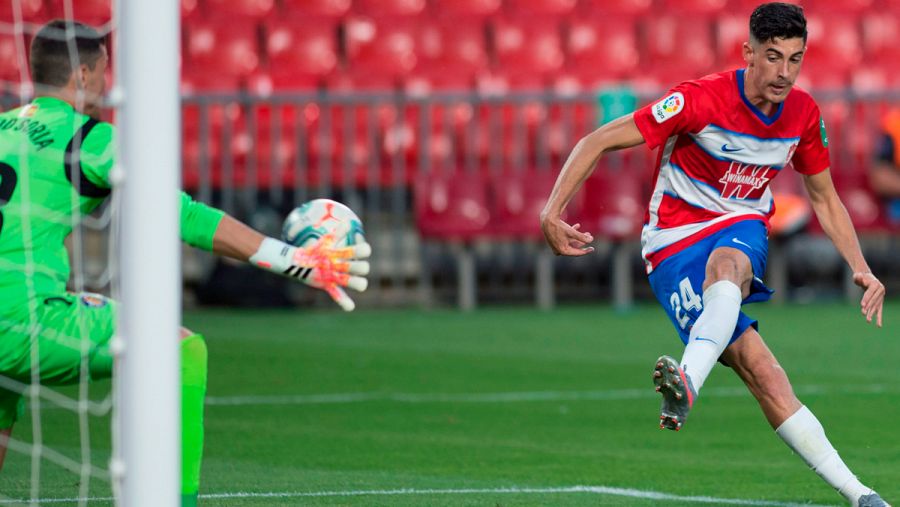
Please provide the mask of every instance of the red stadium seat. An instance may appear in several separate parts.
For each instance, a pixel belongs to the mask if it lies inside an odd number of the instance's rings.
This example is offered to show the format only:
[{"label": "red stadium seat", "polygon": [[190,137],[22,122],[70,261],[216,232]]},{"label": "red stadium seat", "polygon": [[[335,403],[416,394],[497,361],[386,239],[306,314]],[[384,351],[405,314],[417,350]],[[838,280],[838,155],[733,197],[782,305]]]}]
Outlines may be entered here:
[{"label": "red stadium seat", "polygon": [[[43,0],[18,0],[21,18],[23,21],[37,23],[43,22],[49,19],[49,15],[45,10]],[[16,21],[16,11],[14,8],[17,2],[5,2],[0,9],[0,21],[5,22],[12,22]]]},{"label": "red stadium seat", "polygon": [[435,11],[440,15],[487,16],[495,15],[500,9],[503,0],[434,0]]},{"label": "red stadium seat", "polygon": [[275,0],[204,0],[204,7],[209,12],[214,12],[216,16],[227,17],[239,17],[262,18],[272,13],[275,7]]},{"label": "red stadium seat", "polygon": [[566,15],[572,12],[575,8],[577,4],[577,0],[507,0],[505,7],[507,13],[518,16],[525,15]]},{"label": "red stadium seat", "polygon": [[607,81],[628,78],[638,69],[639,56],[636,25],[631,18],[603,16],[579,18],[571,21],[566,42],[569,58],[568,64],[570,72],[578,76],[585,82]]},{"label": "red stadium seat", "polygon": [[[749,18],[754,9],[764,2],[760,0],[731,0],[731,4],[728,11],[745,17],[745,18],[749,24]],[[800,4],[805,3],[801,0],[781,0],[787,3],[796,4]]]},{"label": "red stadium seat", "polygon": [[852,16],[832,14],[827,16],[808,15],[808,49],[804,59],[804,66],[809,64],[832,68],[839,72],[849,71],[860,63],[862,54],[862,43],[859,31],[859,19]]},{"label": "red stadium seat", "polygon": [[423,238],[468,241],[484,233],[490,220],[489,203],[486,181],[480,173],[457,172],[453,174],[423,174],[418,177],[415,185],[414,204],[417,227]]},{"label": "red stadium seat", "polygon": [[581,216],[578,222],[582,223],[582,229],[599,237],[614,241],[621,241],[638,237],[643,223],[645,201],[641,189],[641,174],[625,168],[616,170],[601,166],[596,169],[593,175],[585,181],[583,189],[584,193]]},{"label": "red stadium seat", "polygon": [[873,14],[865,16],[862,21],[862,42],[867,61],[876,60],[887,62],[900,60],[900,15],[887,15],[883,14]]},{"label": "red stadium seat", "polygon": [[642,65],[651,72],[648,72],[662,87],[670,87],[684,80],[695,79],[714,71],[716,62],[712,35],[713,29],[708,19],[702,16],[680,17],[670,14],[645,19],[644,24],[646,58]]},{"label": "red stadium seat", "polygon": [[819,13],[827,11],[842,15],[851,14],[856,14],[871,11],[875,3],[875,0],[804,0],[804,8],[807,13]]},{"label": "red stadium seat", "polygon": [[400,78],[408,74],[418,63],[417,55],[418,23],[394,19],[374,19],[369,17],[355,16],[347,21],[345,25],[346,46],[348,62],[351,70],[356,73],[372,75],[374,79],[385,78]]},{"label": "red stadium seat", "polygon": [[439,20],[423,25],[421,29],[418,66],[412,78],[426,78],[433,89],[457,88],[461,83],[468,83],[470,89],[475,75],[487,69],[489,62],[486,45],[485,29],[484,24],[476,20],[462,22],[457,18],[447,20]]},{"label": "red stadium seat", "polygon": [[653,6],[653,0],[582,0],[582,10],[589,14],[598,13],[627,15],[637,17],[641,17],[648,14]]},{"label": "red stadium seat", "polygon": [[0,82],[16,83],[28,80],[28,66],[26,60],[25,48],[23,40],[17,40],[17,36],[5,33],[0,33]]},{"label": "red stadium seat", "polygon": [[491,235],[505,238],[538,240],[543,237],[538,216],[545,205],[556,180],[556,172],[548,170],[543,171],[529,170],[496,175],[491,180],[491,190],[492,202],[490,231]]},{"label": "red stadium seat", "polygon": [[[111,6],[113,1],[109,0],[79,0],[72,2],[74,19],[95,26],[102,25],[110,22],[112,15]],[[52,17],[66,18],[65,4],[65,0],[49,0],[48,8]]]},{"label": "red stadium seat", "polygon": [[205,74],[223,80],[245,78],[259,67],[260,59],[258,55],[256,25],[251,22],[236,22],[232,20],[221,19],[217,22],[205,21],[192,22],[185,27],[186,33],[184,49],[186,61],[182,64],[186,74],[202,80],[201,76]]},{"label": "red stadium seat", "polygon": [[274,90],[315,88],[320,80],[329,76],[336,70],[339,58],[337,44],[337,26],[327,21],[306,22],[286,20],[269,22],[265,27],[265,46],[268,59],[267,75]]},{"label": "red stadium seat", "polygon": [[356,0],[354,6],[354,10],[358,12],[373,16],[415,16],[423,13],[426,7],[426,0]]},{"label": "red stadium seat", "polygon": [[729,0],[662,0],[661,9],[669,13],[673,13],[681,15],[688,14],[717,14],[722,12]]},{"label": "red stadium seat", "polygon": [[525,75],[536,76],[546,76],[561,69],[564,61],[559,27],[554,23],[540,22],[536,19],[514,19],[508,18],[498,20],[494,25],[494,46],[499,67],[504,74],[511,76]]},{"label": "red stadium seat", "polygon": [[352,0],[283,0],[284,10],[291,15],[339,18],[347,14],[351,8]]},{"label": "red stadium seat", "polygon": [[745,65],[743,58],[743,43],[749,40],[749,24],[747,15],[739,14],[741,15],[726,15],[719,17],[716,21],[716,31],[717,53],[720,65],[727,67],[741,67]]}]

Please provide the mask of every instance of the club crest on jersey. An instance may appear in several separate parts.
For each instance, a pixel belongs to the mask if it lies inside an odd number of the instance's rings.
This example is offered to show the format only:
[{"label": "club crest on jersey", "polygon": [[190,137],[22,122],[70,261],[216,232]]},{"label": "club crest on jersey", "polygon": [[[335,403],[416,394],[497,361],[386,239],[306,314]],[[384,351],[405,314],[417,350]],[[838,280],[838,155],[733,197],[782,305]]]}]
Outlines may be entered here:
[{"label": "club crest on jersey", "polygon": [[719,181],[722,185],[721,194],[723,198],[732,199],[747,199],[751,194],[765,187],[767,183],[771,180],[770,172],[772,166],[763,166],[748,164],[744,164],[737,162],[731,162],[727,171]]},{"label": "club crest on jersey", "polygon": [[679,92],[675,92],[655,104],[652,109],[654,117],[657,123],[661,123],[673,117],[683,110],[684,104],[685,102],[683,94]]},{"label": "club crest on jersey", "polygon": [[80,300],[82,304],[88,307],[95,308],[102,308],[108,304],[107,298],[103,296],[98,294],[88,293],[84,293],[80,295]]}]

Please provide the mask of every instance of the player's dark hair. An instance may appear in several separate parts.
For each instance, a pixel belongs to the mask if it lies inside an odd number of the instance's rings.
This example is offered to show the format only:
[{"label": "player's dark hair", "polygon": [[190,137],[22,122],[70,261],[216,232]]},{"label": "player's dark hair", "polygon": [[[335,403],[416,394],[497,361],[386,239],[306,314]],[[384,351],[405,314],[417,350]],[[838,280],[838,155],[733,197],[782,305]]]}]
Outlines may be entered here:
[{"label": "player's dark hair", "polygon": [[[101,35],[93,28],[77,21],[57,19],[49,22],[40,29],[31,42],[30,65],[32,80],[35,84],[56,87],[63,87],[68,83],[75,66],[85,63],[92,71],[102,55],[102,48],[105,43],[105,37]],[[70,48],[77,53],[76,65],[73,64]]]},{"label": "player's dark hair", "polygon": [[776,38],[786,39],[795,38],[802,38],[805,44],[807,37],[807,23],[801,6],[779,2],[760,4],[751,14],[749,26],[751,38],[757,42],[762,43],[770,41]]}]

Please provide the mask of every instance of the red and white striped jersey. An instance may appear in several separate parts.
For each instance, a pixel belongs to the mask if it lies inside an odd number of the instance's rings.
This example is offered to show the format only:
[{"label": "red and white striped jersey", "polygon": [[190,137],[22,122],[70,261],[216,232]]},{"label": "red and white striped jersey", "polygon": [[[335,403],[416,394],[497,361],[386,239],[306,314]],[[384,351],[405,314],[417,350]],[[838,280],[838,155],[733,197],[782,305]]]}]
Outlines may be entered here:
[{"label": "red and white striped jersey", "polygon": [[744,69],[711,75],[675,86],[664,98],[635,112],[634,121],[649,147],[659,150],[654,177],[655,182],[642,233],[642,254],[649,272],[665,258],[738,221],[752,219],[767,222],[774,211],[773,196],[767,185],[781,170],[790,165],[800,173],[808,175],[819,173],[829,167],[829,155],[824,125],[818,106],[807,92],[795,86],[770,117],[765,115],[744,96]]}]

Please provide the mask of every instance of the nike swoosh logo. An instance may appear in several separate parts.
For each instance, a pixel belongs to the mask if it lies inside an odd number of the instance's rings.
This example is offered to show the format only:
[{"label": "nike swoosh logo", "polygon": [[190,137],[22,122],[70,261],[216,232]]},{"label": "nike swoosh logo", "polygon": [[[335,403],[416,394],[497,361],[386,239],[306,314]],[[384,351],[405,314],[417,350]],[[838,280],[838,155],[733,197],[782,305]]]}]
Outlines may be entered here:
[{"label": "nike swoosh logo", "polygon": [[733,242],[744,246],[752,250],[753,248],[752,246],[744,242],[737,239],[738,238],[733,238],[732,241]]},{"label": "nike swoosh logo", "polygon": [[694,339],[696,340],[694,341],[707,341],[711,342],[715,344],[718,344],[718,342],[714,340],[706,338],[698,337]]},{"label": "nike swoosh logo", "polygon": [[724,144],[723,145],[721,149],[724,152],[734,152],[741,151],[744,149],[742,148],[729,148],[727,144],[728,143]]}]

